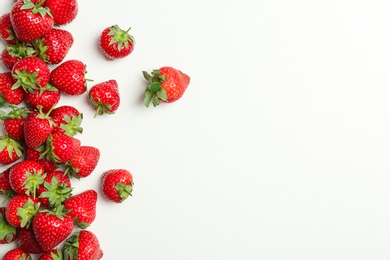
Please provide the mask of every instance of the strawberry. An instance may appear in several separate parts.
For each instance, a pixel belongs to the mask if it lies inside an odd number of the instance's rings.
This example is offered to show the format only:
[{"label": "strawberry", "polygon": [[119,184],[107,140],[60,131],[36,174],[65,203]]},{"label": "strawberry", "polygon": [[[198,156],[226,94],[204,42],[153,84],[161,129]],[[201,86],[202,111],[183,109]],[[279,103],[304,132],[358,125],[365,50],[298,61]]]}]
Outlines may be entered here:
[{"label": "strawberry", "polygon": [[32,196],[36,199],[36,193],[39,186],[44,183],[45,174],[41,165],[37,162],[28,160],[24,160],[13,164],[10,168],[9,177],[9,181],[11,186],[13,190],[20,194],[24,194]]},{"label": "strawberry", "polygon": [[34,48],[30,45],[32,44],[25,43],[19,42],[21,43],[13,44],[8,44],[1,54],[1,59],[3,64],[7,69],[12,70],[13,67],[15,63],[19,60],[24,57],[34,56],[36,52]]},{"label": "strawberry", "polygon": [[57,164],[64,164],[68,162],[73,156],[80,146],[80,140],[79,140],[64,133],[58,132],[53,132],[48,138],[46,143],[47,149],[46,147],[46,152],[47,158],[56,163]]},{"label": "strawberry", "polygon": [[23,101],[24,97],[24,93],[23,89],[12,89],[14,84],[16,83],[16,82],[11,73],[12,72],[3,72],[5,73],[0,73],[0,92],[6,102],[13,105],[18,105]]},{"label": "strawberry", "polygon": [[61,91],[69,95],[78,95],[82,94],[86,91],[87,81],[85,77],[86,71],[86,65],[78,60],[69,60],[62,63],[53,70],[52,71],[50,77],[50,82]]},{"label": "strawberry", "polygon": [[119,108],[120,102],[120,98],[118,86],[116,80],[107,80],[109,81],[102,82],[93,86],[89,91],[89,101],[92,106],[96,111],[95,116],[105,114],[111,114],[115,112]]},{"label": "strawberry", "polygon": [[61,250],[57,248],[58,249],[54,249],[48,252],[46,252],[40,256],[38,260],[63,260],[63,254]]},{"label": "strawberry", "polygon": [[44,252],[44,251],[36,239],[32,228],[31,226],[28,228],[18,228],[17,231],[17,243],[19,247],[20,248],[26,252],[33,254],[40,254]]},{"label": "strawberry", "polygon": [[65,106],[61,106],[54,108],[50,114],[50,116],[55,124],[53,131],[54,132],[62,132],[67,134],[68,135],[73,136],[77,134],[78,133],[82,133],[83,129],[81,126],[82,121],[83,117],[83,114],[78,111],[75,107],[67,105],[63,105]]},{"label": "strawberry", "polygon": [[15,241],[17,232],[15,227],[9,224],[5,216],[5,207],[0,207],[0,244],[9,244],[14,241]]},{"label": "strawberry", "polygon": [[61,171],[52,171],[47,173],[46,177],[45,177],[43,185],[40,185],[37,192],[39,198],[42,205],[48,207],[54,207],[58,206],[72,195],[71,193],[72,191],[71,185],[70,178]]},{"label": "strawberry", "polygon": [[25,119],[24,128],[24,132],[25,142],[27,146],[31,148],[36,149],[45,143],[53,129],[53,123],[49,115],[51,111],[47,111],[47,115],[40,110],[38,111],[34,111],[28,115],[29,116]]},{"label": "strawberry", "polygon": [[74,227],[73,219],[59,210],[63,207],[59,207],[56,212],[50,211],[40,211],[34,218],[32,224],[35,236],[38,242],[44,251],[49,251],[53,249],[67,238],[71,233]]},{"label": "strawberry", "polygon": [[12,26],[14,30],[16,36],[20,41],[25,42],[31,42],[45,35],[53,26],[54,22],[53,18],[49,9],[44,6],[45,0],[22,0],[14,3],[12,7],[10,15]]},{"label": "strawberry", "polygon": [[152,71],[151,75],[144,71],[143,72],[144,78],[151,84],[146,88],[145,95],[144,104],[148,107],[151,101],[154,106],[160,105],[160,101],[164,102],[171,103],[181,98],[188,86],[190,82],[190,77],[181,71],[171,67],[162,67],[159,69]]},{"label": "strawberry", "polygon": [[77,0],[46,0],[46,5],[52,12],[53,17],[54,19],[54,23],[57,25],[63,25],[67,24],[71,22],[76,18],[78,11],[78,5]]},{"label": "strawberry", "polygon": [[112,26],[105,28],[101,34],[99,40],[99,47],[106,59],[111,60],[117,59],[119,58],[123,58],[131,54],[134,48],[135,41],[133,36],[129,34],[130,27],[127,31],[122,29],[117,25],[112,25]]},{"label": "strawberry", "polygon": [[0,115],[0,119],[3,120],[3,127],[6,135],[18,141],[24,141],[24,122],[28,115],[30,111],[26,108],[22,107],[12,107],[12,110],[7,113],[9,114]]},{"label": "strawberry", "polygon": [[97,192],[91,189],[78,194],[71,197],[66,200],[63,205],[64,205],[65,209],[69,211],[69,216],[73,218],[76,225],[81,229],[85,229],[95,220],[96,214]]},{"label": "strawberry", "polygon": [[103,173],[102,178],[102,190],[105,197],[109,200],[114,202],[119,203],[123,202],[131,194],[133,187],[133,179],[132,174],[128,171],[124,169],[113,169]]},{"label": "strawberry", "polygon": [[50,70],[47,64],[41,58],[35,57],[24,57],[17,61],[14,65],[12,71],[12,75],[15,80],[16,78],[16,83],[14,84],[13,89],[17,88],[22,87],[25,92],[32,92],[34,90],[42,88],[48,84],[50,76]]},{"label": "strawberry", "polygon": [[61,96],[59,90],[50,84],[48,84],[44,87],[39,89],[40,90],[35,90],[31,92],[26,92],[24,96],[26,102],[29,107],[33,109],[37,110],[39,106],[41,106],[42,112],[47,112],[56,105],[59,101]]},{"label": "strawberry", "polygon": [[58,166],[53,162],[52,161],[45,158],[44,153],[46,151],[46,147],[47,146],[43,145],[35,149],[28,147],[26,147],[25,154],[25,159],[34,161],[40,164],[44,170],[44,172],[49,172],[58,169]]},{"label": "strawberry", "polygon": [[35,47],[38,51],[37,55],[43,59],[46,63],[53,64],[58,64],[63,61],[68,52],[73,44],[74,40],[72,34],[68,31],[61,29],[56,28],[52,28],[50,31],[41,38],[37,39],[34,43]]},{"label": "strawberry", "polygon": [[1,53],[1,61],[5,68],[9,70],[13,70],[12,69],[14,65],[20,58],[19,58],[12,54],[12,52],[7,48],[5,48]]},{"label": "strawberry", "polygon": [[98,163],[100,156],[100,152],[98,148],[90,146],[80,146],[78,150],[74,154],[67,165],[68,166],[65,172],[69,175],[78,178],[84,178],[90,175],[96,167]]},{"label": "strawberry", "polygon": [[0,164],[3,165],[7,165],[12,163],[16,161],[23,155],[24,149],[21,143],[18,141],[8,136],[0,136]]},{"label": "strawberry", "polygon": [[72,234],[72,236],[68,238],[65,242],[63,251],[65,260],[75,260],[79,259],[92,260],[100,260],[103,256],[103,252],[100,246],[98,239],[95,234],[88,230],[82,230]]},{"label": "strawberry", "polygon": [[9,175],[10,167],[8,167],[8,168],[1,172],[0,175],[0,195],[4,196],[5,198],[3,202],[4,203],[7,199],[11,198],[15,195],[15,191],[12,188],[9,182]]},{"label": "strawberry", "polygon": [[3,256],[2,260],[32,260],[32,258],[30,254],[19,248],[15,248],[10,250]]},{"label": "strawberry", "polygon": [[1,16],[0,17],[0,38],[4,40],[7,44],[14,44],[16,43],[16,39],[12,26],[10,15],[10,13],[6,13]]},{"label": "strawberry", "polygon": [[6,219],[8,223],[18,228],[28,228],[30,225],[32,220],[38,212],[40,206],[38,199],[34,199],[33,197],[22,194],[18,194],[11,198],[6,206]]}]

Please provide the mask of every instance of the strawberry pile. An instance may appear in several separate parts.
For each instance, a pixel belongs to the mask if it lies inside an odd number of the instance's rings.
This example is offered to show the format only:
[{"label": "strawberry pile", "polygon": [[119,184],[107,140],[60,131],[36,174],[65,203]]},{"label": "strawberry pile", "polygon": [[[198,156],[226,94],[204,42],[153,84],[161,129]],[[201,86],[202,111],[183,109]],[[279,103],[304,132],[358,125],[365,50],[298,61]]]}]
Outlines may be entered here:
[{"label": "strawberry pile", "polygon": [[[0,37],[6,46],[1,53],[1,61],[7,72],[0,72],[0,119],[2,124],[4,135],[0,137],[0,164],[6,167],[0,174],[0,194],[4,199],[4,206],[0,208],[0,244],[16,243],[16,247],[5,254],[2,259],[32,259],[31,255],[39,255],[39,259],[96,260],[104,257],[97,236],[87,228],[95,221],[98,194],[94,188],[73,194],[72,180],[88,177],[93,173],[100,159],[100,152],[98,147],[83,145],[78,137],[83,132],[82,123],[84,114],[72,105],[58,105],[62,95],[75,96],[86,95],[90,105],[95,111],[95,117],[104,114],[113,114],[120,107],[120,95],[117,81],[113,79],[98,83],[87,89],[86,64],[77,59],[65,60],[74,40],[72,34],[68,30],[57,28],[71,22],[76,18],[78,11],[77,0],[15,0],[10,11],[0,16]],[[151,102],[155,107],[161,102],[170,103],[180,99],[190,82],[189,76],[174,68],[165,66],[148,73],[144,70],[143,75],[150,84],[146,87],[144,103],[147,107]],[[133,52],[135,41],[129,30],[123,30],[116,24],[102,30],[99,40],[101,54],[108,60],[113,60],[126,57]],[[101,192],[107,200],[120,204],[131,195],[133,184],[132,174],[124,169],[111,169],[101,174]]]}]

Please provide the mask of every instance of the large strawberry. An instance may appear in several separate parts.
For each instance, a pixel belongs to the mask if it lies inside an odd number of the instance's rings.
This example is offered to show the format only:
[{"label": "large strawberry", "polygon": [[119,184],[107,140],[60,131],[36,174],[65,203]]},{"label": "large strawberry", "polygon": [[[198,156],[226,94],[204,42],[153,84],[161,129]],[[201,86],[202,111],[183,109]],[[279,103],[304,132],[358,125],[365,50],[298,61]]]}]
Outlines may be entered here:
[{"label": "large strawberry", "polygon": [[102,178],[102,190],[105,197],[109,200],[117,203],[121,203],[130,196],[133,189],[133,178],[132,174],[128,171],[124,169],[113,169],[103,173]]},{"label": "large strawberry", "polygon": [[19,247],[20,248],[29,253],[34,254],[40,254],[44,252],[44,251],[36,239],[32,228],[31,226],[27,228],[18,228],[17,231],[17,243]]},{"label": "large strawberry", "polygon": [[34,161],[27,160],[23,160],[14,164],[10,167],[9,177],[9,181],[11,186],[13,190],[20,194],[26,194],[34,197],[35,198],[37,197],[36,194],[39,187],[44,182],[45,174],[41,165]]},{"label": "large strawberry", "polygon": [[98,239],[95,234],[88,230],[82,230],[72,234],[65,242],[63,251],[65,260],[75,260],[79,259],[92,260],[100,260],[103,256],[103,252],[100,246]]},{"label": "large strawberry", "polygon": [[45,0],[21,0],[14,3],[11,10],[11,21],[15,34],[20,41],[27,42],[31,42],[43,36],[50,31],[53,26],[54,22],[51,12],[48,8],[44,6]]},{"label": "large strawberry", "polygon": [[135,41],[133,36],[129,34],[130,27],[127,31],[122,29],[117,25],[112,25],[112,26],[105,28],[101,34],[99,40],[99,45],[100,49],[105,57],[109,60],[115,60],[113,59],[123,58],[131,54],[134,48]]},{"label": "large strawberry", "polygon": [[80,146],[80,140],[61,132],[53,132],[48,138],[46,144],[46,154],[47,158],[59,165],[67,163],[73,156]]},{"label": "large strawberry", "polygon": [[0,93],[3,97],[6,102],[13,105],[18,105],[23,101],[24,97],[24,92],[22,88],[13,89],[13,86],[16,82],[11,73],[12,72],[2,72],[4,73],[0,73]]},{"label": "large strawberry", "polygon": [[77,134],[78,133],[82,133],[83,129],[81,126],[82,121],[83,117],[83,114],[78,111],[74,106],[66,105],[62,105],[64,106],[59,106],[54,108],[50,114],[50,116],[55,124],[53,131],[54,132],[56,131],[65,133],[68,135],[73,136]]},{"label": "large strawberry", "polygon": [[8,136],[18,141],[24,141],[24,122],[28,115],[30,111],[30,110],[24,107],[12,107],[12,110],[7,113],[8,114],[0,115],[0,119],[3,121],[3,127],[6,134]]},{"label": "large strawberry", "polygon": [[119,108],[120,102],[120,96],[118,86],[116,80],[107,80],[109,81],[102,82],[93,86],[89,91],[89,101],[92,106],[96,111],[95,116],[105,114],[110,114],[114,113]]},{"label": "large strawberry", "polygon": [[73,196],[64,201],[63,205],[64,205],[65,209],[69,211],[69,216],[73,218],[76,225],[81,229],[85,229],[96,219],[96,214],[97,192],[91,189]]},{"label": "large strawberry", "polygon": [[54,207],[58,206],[72,195],[72,190],[71,185],[70,178],[61,171],[52,171],[47,173],[43,183],[38,189],[37,193],[41,203],[41,205],[48,207]]},{"label": "large strawberry", "polygon": [[35,90],[31,92],[25,92],[25,93],[24,97],[27,104],[31,109],[35,109],[36,111],[40,106],[42,111],[43,112],[47,112],[53,108],[59,101],[61,97],[59,90],[50,84],[47,84],[45,87]]},{"label": "large strawberry", "polygon": [[73,21],[76,17],[78,13],[78,5],[77,0],[46,0],[46,5],[52,12],[53,17],[54,19],[54,23],[57,25],[64,25],[69,23]]},{"label": "large strawberry", "polygon": [[177,100],[182,97],[190,82],[190,77],[186,74],[174,68],[165,66],[159,69],[153,70],[151,74],[149,74],[145,71],[143,71],[144,78],[150,83],[146,88],[145,95],[144,103],[147,108],[151,102],[155,106],[159,105],[161,100],[163,102],[171,103]]},{"label": "large strawberry", "polygon": [[7,44],[15,44],[16,42],[16,38],[13,30],[11,21],[10,17],[10,13],[6,13],[1,16],[0,17],[0,38],[4,40]]},{"label": "large strawberry", "polygon": [[78,60],[69,60],[62,63],[53,70],[52,71],[50,77],[50,82],[61,91],[69,95],[78,95],[82,94],[86,91],[87,83],[87,79],[85,78],[86,70],[86,65],[82,62]]},{"label": "large strawberry", "polygon": [[78,178],[84,178],[90,175],[96,167],[99,161],[100,156],[100,152],[98,148],[91,146],[80,146],[78,150],[74,154],[67,165],[66,171],[65,172],[69,175]]},{"label": "large strawberry", "polygon": [[30,254],[19,248],[15,248],[10,250],[3,256],[2,260],[32,260],[32,258]]},{"label": "large strawberry", "polygon": [[0,136],[0,164],[3,165],[7,165],[12,163],[18,160],[23,155],[24,149],[21,143],[18,141],[8,136]]},{"label": "large strawberry", "polygon": [[28,115],[29,116],[25,119],[24,128],[24,132],[25,142],[28,147],[35,149],[39,148],[40,146],[44,144],[51,133],[53,129],[53,123],[50,117],[49,118],[50,110],[46,114],[41,111],[34,111]]},{"label": "large strawberry", "polygon": [[27,228],[31,225],[32,220],[38,212],[40,206],[38,199],[34,199],[33,197],[21,194],[18,194],[11,198],[6,206],[6,218],[9,223],[14,226],[18,228]]},{"label": "large strawberry", "polygon": [[0,244],[8,244],[12,242],[16,239],[16,228],[7,222],[5,215],[5,207],[0,207]]}]

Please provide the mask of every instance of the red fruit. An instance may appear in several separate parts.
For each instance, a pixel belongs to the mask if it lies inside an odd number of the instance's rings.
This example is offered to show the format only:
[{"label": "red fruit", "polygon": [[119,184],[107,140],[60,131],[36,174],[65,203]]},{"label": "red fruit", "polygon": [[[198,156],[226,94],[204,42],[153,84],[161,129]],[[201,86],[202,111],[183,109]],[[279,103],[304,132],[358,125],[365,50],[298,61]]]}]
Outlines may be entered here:
[{"label": "red fruit", "polygon": [[28,115],[29,116],[25,119],[24,128],[24,132],[25,142],[27,146],[31,148],[36,149],[43,145],[46,141],[53,129],[53,123],[50,117],[49,118],[50,110],[46,115],[41,111],[34,111]]},{"label": "red fruit", "polygon": [[58,167],[55,163],[45,158],[43,153],[46,151],[45,145],[42,145],[42,146],[36,149],[35,149],[28,147],[26,148],[25,153],[25,159],[34,161],[40,164],[44,170],[44,172],[48,172],[56,170]]},{"label": "red fruit", "polygon": [[73,218],[76,225],[81,229],[85,229],[95,220],[96,214],[97,192],[91,189],[78,194],[71,197],[66,200],[63,205],[64,205],[65,209],[69,211],[68,215]]},{"label": "red fruit", "polygon": [[39,260],[60,260],[64,259],[63,256],[62,251],[59,249],[53,249],[52,251],[46,252],[39,257]]},{"label": "red fruit", "polygon": [[54,19],[54,23],[57,25],[63,25],[67,24],[71,22],[76,18],[78,11],[78,7],[77,0],[46,0],[45,4],[52,12],[53,17]]},{"label": "red fruit", "polygon": [[18,228],[28,228],[30,225],[32,220],[38,212],[39,208],[39,203],[38,199],[34,199],[33,197],[22,194],[18,194],[10,199],[6,207],[6,219],[8,223]]},{"label": "red fruit", "polygon": [[84,178],[90,175],[96,167],[98,163],[100,156],[100,151],[96,147],[88,146],[80,146],[79,148],[72,157],[68,164],[67,163],[68,168],[66,169],[66,173],[73,177],[80,178]]},{"label": "red fruit", "polygon": [[13,105],[18,105],[23,101],[24,97],[24,93],[23,89],[13,89],[13,86],[16,82],[11,73],[12,72],[3,72],[5,73],[0,73],[0,92],[6,102]]},{"label": "red fruit", "polygon": [[36,239],[44,251],[49,251],[53,249],[67,238],[71,233],[74,227],[73,220],[72,218],[62,213],[55,212],[41,211],[34,217],[32,225]]},{"label": "red fruit", "polygon": [[65,30],[56,28],[52,28],[50,31],[41,38],[37,39],[34,43],[35,47],[38,51],[37,55],[43,59],[46,63],[53,64],[58,64],[63,61],[67,54],[73,44],[74,40],[72,34]]},{"label": "red fruit", "polygon": [[54,132],[61,132],[71,136],[73,136],[78,133],[82,133],[83,129],[81,126],[83,115],[76,108],[72,106],[64,105],[65,106],[61,106],[54,108],[50,114],[50,116],[55,124],[53,131]]},{"label": "red fruit", "polygon": [[89,90],[89,101],[92,106],[96,111],[95,116],[105,114],[111,114],[115,112],[119,108],[120,102],[120,98],[117,81],[113,80],[109,80],[95,85]]},{"label": "red fruit", "polygon": [[22,58],[32,56],[34,56],[36,52],[34,48],[29,44],[20,42],[21,43],[13,44],[8,44],[1,54],[1,58],[4,65],[7,69],[12,70],[13,67],[16,62]]},{"label": "red fruit", "polygon": [[151,75],[144,71],[143,72],[144,78],[151,83],[146,89],[145,94],[144,104],[148,107],[151,101],[154,106],[159,105],[160,101],[164,102],[171,103],[181,98],[188,86],[190,82],[190,77],[184,73],[179,70],[175,69],[171,67],[162,67],[157,70],[153,70]]},{"label": "red fruit", "polygon": [[0,164],[3,165],[7,165],[12,163],[19,159],[23,154],[24,150],[22,144],[18,141],[8,136],[0,136]]},{"label": "red fruit", "polygon": [[103,252],[101,248],[100,249],[100,244],[95,234],[88,230],[81,230],[81,231],[73,233],[71,237],[68,238],[65,242],[63,253],[64,253],[64,259],[69,260],[85,259],[86,260],[100,260],[103,256]]},{"label": "red fruit", "polygon": [[12,54],[11,51],[6,48],[1,52],[1,60],[5,68],[9,69],[7,70],[12,70],[12,69],[14,65],[20,58],[17,57]]},{"label": "red fruit", "polygon": [[24,160],[13,164],[10,168],[9,177],[9,181],[11,186],[14,191],[20,194],[25,194],[36,198],[36,193],[39,186],[44,183],[45,174],[41,165],[37,162],[28,160]]},{"label": "red fruit", "polygon": [[7,44],[12,44],[16,43],[16,40],[12,26],[10,17],[10,13],[6,13],[1,16],[0,17],[0,38],[4,40]]},{"label": "red fruit", "polygon": [[46,176],[43,184],[39,186],[37,193],[41,203],[41,205],[48,207],[54,207],[58,206],[72,195],[71,193],[72,191],[71,185],[70,178],[61,171],[50,171]]},{"label": "red fruit", "polygon": [[135,41],[133,36],[129,34],[130,27],[127,31],[122,29],[117,25],[113,25],[103,30],[100,37],[99,42],[99,47],[103,54],[108,60],[112,60],[125,57],[132,53],[134,47]]},{"label": "red fruit", "polygon": [[18,141],[24,141],[24,122],[28,115],[30,111],[26,108],[22,107],[15,108],[13,107],[11,111],[8,114],[0,116],[0,118],[3,122],[3,127],[6,135]]},{"label": "red fruit", "polygon": [[58,66],[51,72],[50,81],[53,85],[66,94],[71,95],[78,95],[82,94],[86,91],[87,81],[85,77],[86,72],[86,68],[85,64],[78,60],[69,60],[62,63]]},{"label": "red fruit", "polygon": [[2,260],[17,260],[21,259],[26,260],[32,260],[31,255],[26,252],[23,250],[19,248],[9,250],[3,257]]},{"label": "red fruit", "polygon": [[16,238],[16,228],[7,222],[5,215],[5,207],[0,207],[0,244],[9,244],[13,242]]},{"label": "red fruit", "polygon": [[47,112],[51,109],[59,102],[60,98],[60,93],[58,89],[49,84],[46,85],[46,86],[38,90],[34,90],[33,92],[26,92],[24,96],[28,106],[33,109],[38,110],[39,106],[41,107],[42,111],[43,112]]},{"label": "red fruit", "polygon": [[28,253],[35,254],[40,254],[44,252],[42,248],[39,244],[35,237],[32,227],[28,227],[30,228],[18,228],[17,231],[17,243],[19,247],[23,250]]},{"label": "red fruit", "polygon": [[16,78],[16,83],[14,84],[13,89],[17,88],[22,87],[25,92],[32,92],[37,89],[40,89],[44,87],[48,84],[50,76],[50,70],[48,66],[41,58],[35,57],[24,57],[17,61],[14,66],[12,70],[12,75],[15,80]]},{"label": "red fruit", "polygon": [[5,198],[3,202],[12,197],[15,195],[15,191],[12,188],[9,182],[9,174],[10,168],[8,168],[0,173],[0,195],[4,196]]},{"label": "red fruit", "polygon": [[14,30],[15,34],[20,41],[25,42],[31,42],[43,36],[50,31],[54,23],[53,18],[49,9],[44,6],[44,0],[39,1],[39,0],[22,0],[14,3],[12,7],[10,16],[12,25]]},{"label": "red fruit", "polygon": [[123,202],[131,194],[133,187],[133,179],[132,174],[128,171],[124,169],[113,169],[105,172],[102,176],[102,190],[105,197],[109,200],[114,202],[119,203]]},{"label": "red fruit", "polygon": [[57,164],[64,164],[68,162],[73,156],[80,146],[80,140],[79,140],[64,133],[58,132],[53,132],[49,137],[46,142],[47,148],[47,158],[49,159]]}]

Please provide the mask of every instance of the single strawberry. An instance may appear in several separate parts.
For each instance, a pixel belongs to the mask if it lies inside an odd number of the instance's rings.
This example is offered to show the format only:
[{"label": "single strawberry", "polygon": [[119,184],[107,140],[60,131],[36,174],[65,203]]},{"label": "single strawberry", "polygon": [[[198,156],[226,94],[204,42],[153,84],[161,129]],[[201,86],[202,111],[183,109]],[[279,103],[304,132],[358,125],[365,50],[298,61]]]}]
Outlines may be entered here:
[{"label": "single strawberry", "polygon": [[120,102],[120,98],[118,86],[116,80],[107,80],[109,81],[102,82],[93,86],[89,91],[89,101],[92,106],[96,111],[95,116],[105,114],[113,114],[119,108]]},{"label": "single strawberry", "polygon": [[28,147],[26,147],[25,154],[25,159],[34,161],[40,164],[45,172],[49,172],[54,171],[58,169],[58,166],[53,162],[52,161],[45,158],[44,153],[46,150],[46,145],[43,145],[35,149]]},{"label": "single strawberry", "polygon": [[46,144],[46,158],[54,162],[59,165],[64,164],[71,160],[71,159],[80,146],[81,141],[77,139],[64,133],[58,132],[53,132],[48,138]]},{"label": "single strawberry", "polygon": [[20,194],[25,194],[36,198],[37,190],[40,185],[44,183],[45,174],[41,165],[34,161],[27,160],[23,160],[14,164],[10,167],[9,177],[9,181],[11,186],[13,190]]},{"label": "single strawberry", "polygon": [[36,239],[35,236],[34,232],[31,226],[27,228],[18,228],[17,231],[17,243],[19,247],[20,248],[26,252],[30,253],[31,254],[40,254],[44,252],[44,251]]},{"label": "single strawberry", "polygon": [[63,204],[66,210],[69,212],[68,215],[73,218],[75,223],[79,228],[84,229],[90,226],[93,221],[95,220],[96,216],[97,192],[91,189],[78,194],[71,197],[66,200]]},{"label": "single strawberry", "polygon": [[20,228],[27,228],[31,225],[32,220],[38,212],[40,206],[38,199],[34,199],[33,197],[22,194],[18,194],[11,198],[6,206],[6,212],[5,216],[8,223],[15,227]]},{"label": "single strawberry", "polygon": [[73,21],[76,17],[78,13],[78,5],[77,0],[46,0],[46,5],[52,12],[53,17],[54,19],[54,23],[57,25],[64,25],[69,23]]},{"label": "single strawberry", "polygon": [[7,200],[13,197],[16,193],[12,188],[9,182],[9,175],[10,167],[6,168],[8,169],[3,170],[0,174],[0,195],[4,196],[4,200],[3,203]]},{"label": "single strawberry", "polygon": [[63,29],[56,28],[52,28],[49,32],[42,37],[34,41],[34,45],[37,51],[37,56],[42,58],[46,63],[53,64],[58,64],[63,61],[70,49],[73,44],[74,40],[72,35],[70,32]]},{"label": "single strawberry", "polygon": [[100,36],[99,41],[99,47],[106,59],[111,60],[117,59],[119,58],[123,58],[131,54],[134,48],[135,41],[133,36],[129,34],[130,27],[127,31],[122,29],[117,25],[113,25],[104,29]]},{"label": "single strawberry", "polygon": [[1,16],[0,17],[0,38],[4,40],[7,44],[15,44],[17,41],[12,26],[10,15],[10,13],[6,13]]},{"label": "single strawberry", "polygon": [[50,75],[50,70],[48,66],[41,58],[35,57],[24,57],[17,61],[14,65],[12,71],[12,75],[16,82],[13,87],[13,89],[21,87],[26,92],[32,92],[37,89],[43,88],[49,83]]},{"label": "single strawberry", "polygon": [[23,89],[13,89],[13,86],[16,82],[11,73],[12,72],[3,72],[5,73],[0,73],[0,92],[6,102],[13,105],[18,105],[23,101],[24,97],[24,93]]},{"label": "single strawberry", "polygon": [[62,132],[70,136],[74,136],[78,133],[82,133],[83,129],[81,126],[82,121],[83,117],[83,114],[78,111],[74,106],[64,105],[63,106],[55,107],[50,114],[50,116],[55,124],[53,131],[54,132]]},{"label": "single strawberry", "polygon": [[19,248],[15,248],[10,250],[3,256],[2,260],[33,260],[30,254]]},{"label": "single strawberry", "polygon": [[43,112],[47,112],[56,105],[59,101],[61,96],[59,90],[50,84],[47,84],[45,87],[35,90],[31,92],[25,92],[24,97],[26,102],[29,107],[35,110],[37,110],[39,106],[41,107],[42,111]]},{"label": "single strawberry", "polygon": [[47,252],[43,253],[39,258],[38,260],[63,260],[63,254],[61,250],[57,248]]},{"label": "single strawberry", "polygon": [[86,73],[86,65],[78,60],[69,60],[62,63],[54,69],[52,71],[50,77],[50,82],[61,91],[69,95],[79,95],[83,94],[86,90],[87,84],[88,79],[85,78]]},{"label": "single strawberry", "polygon": [[47,173],[43,183],[38,189],[37,193],[41,203],[41,205],[48,207],[52,207],[53,208],[58,206],[72,195],[72,189],[71,185],[70,178],[61,171],[52,171]]},{"label": "single strawberry", "polygon": [[8,223],[5,216],[5,207],[0,207],[0,244],[9,244],[16,240],[16,236],[17,232],[15,227]]},{"label": "single strawberry", "polygon": [[77,178],[84,178],[90,175],[96,167],[99,161],[100,156],[100,152],[98,148],[91,146],[80,146],[78,150],[74,154],[70,160],[66,165],[67,167],[65,171],[70,176]]},{"label": "single strawberry", "polygon": [[190,77],[181,71],[171,67],[161,67],[160,69],[154,70],[149,74],[145,71],[143,71],[144,78],[151,84],[146,88],[145,95],[144,104],[148,107],[151,101],[154,106],[160,105],[160,101],[164,102],[171,103],[177,100],[182,97],[190,82]]},{"label": "single strawberry", "polygon": [[1,61],[5,68],[9,70],[13,70],[12,69],[14,65],[20,58],[17,57],[12,54],[9,49],[5,48],[4,48],[1,53]]},{"label": "single strawberry", "polygon": [[12,107],[12,108],[7,114],[1,115],[0,113],[0,118],[3,122],[3,126],[5,134],[15,140],[20,141],[24,141],[24,122],[30,112],[30,110],[24,107]]},{"label": "single strawberry", "polygon": [[14,44],[8,44],[2,52],[1,55],[1,59],[3,64],[8,70],[12,70],[12,69],[16,62],[22,58],[27,57],[34,56],[36,52],[34,48],[28,43],[18,42],[20,43]]},{"label": "single strawberry", "polygon": [[7,165],[12,163],[18,160],[18,159],[22,157],[24,150],[24,148],[20,142],[8,136],[0,136],[0,164],[3,165]]},{"label": "single strawberry", "polygon": [[52,211],[40,211],[34,218],[32,224],[35,236],[38,242],[41,246],[44,251],[49,251],[53,249],[67,238],[71,233],[74,227],[73,219],[64,213],[60,210],[63,207],[58,207],[56,212]]},{"label": "single strawberry", "polygon": [[53,26],[54,22],[50,9],[44,6],[45,0],[20,0],[22,1],[17,1],[13,4],[10,15],[12,26],[14,30],[16,36],[20,41],[25,42],[31,42],[43,36],[50,31]]},{"label": "single strawberry", "polygon": [[124,169],[113,169],[103,173],[102,178],[102,190],[105,197],[109,200],[114,202],[119,203],[123,202],[131,194],[133,187],[133,178],[132,174],[128,171]]},{"label": "single strawberry", "polygon": [[53,129],[53,122],[49,116],[51,111],[49,110],[46,114],[41,110],[31,112],[25,120],[24,127],[24,132],[25,142],[27,146],[34,149],[38,148],[45,143],[47,139],[50,135]]},{"label": "single strawberry", "polygon": [[79,259],[98,260],[103,257],[103,252],[100,246],[98,239],[95,234],[88,230],[82,230],[72,234],[64,243],[64,248],[63,252],[65,260],[75,260]]}]

